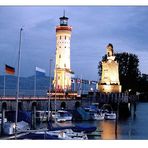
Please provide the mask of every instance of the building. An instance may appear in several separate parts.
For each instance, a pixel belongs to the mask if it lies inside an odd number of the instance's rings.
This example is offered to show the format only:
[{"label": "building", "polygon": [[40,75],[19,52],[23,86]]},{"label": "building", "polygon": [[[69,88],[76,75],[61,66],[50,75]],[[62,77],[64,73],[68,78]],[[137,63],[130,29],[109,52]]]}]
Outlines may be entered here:
[{"label": "building", "polygon": [[71,75],[72,73],[70,63],[70,41],[71,37],[72,27],[68,25],[68,17],[64,16],[66,15],[64,13],[63,17],[60,17],[60,25],[56,27],[56,59],[55,64],[54,79],[53,84],[54,82],[54,89],[57,91],[64,91],[71,90]]},{"label": "building", "polygon": [[107,47],[107,59],[106,61],[102,61],[102,73],[101,80],[98,87],[100,92],[107,93],[117,93],[121,92],[121,87],[119,79],[119,65],[115,59],[113,48],[113,45],[111,44],[110,43]]}]

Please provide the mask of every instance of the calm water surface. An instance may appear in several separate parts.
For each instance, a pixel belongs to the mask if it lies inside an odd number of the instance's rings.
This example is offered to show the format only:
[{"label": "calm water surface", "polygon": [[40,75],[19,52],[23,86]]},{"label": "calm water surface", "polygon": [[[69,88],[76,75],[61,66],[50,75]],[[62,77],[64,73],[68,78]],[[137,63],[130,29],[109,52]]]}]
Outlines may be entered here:
[{"label": "calm water surface", "polygon": [[[100,131],[101,130],[103,131],[99,133],[101,135],[99,136],[93,136],[89,139],[96,139],[111,140],[118,139],[123,140],[121,139],[132,140],[138,140],[136,139],[143,140],[148,140],[148,103],[138,103],[137,106],[136,114],[134,117],[134,115],[128,118],[123,120],[123,119],[118,121],[118,125],[117,127],[118,131],[116,136],[115,133],[115,121],[113,120],[94,121],[85,122],[85,124],[92,125],[96,125]],[[77,123],[80,124],[84,124],[84,122],[82,123]]]},{"label": "calm water surface", "polygon": [[[135,117],[134,114],[132,117],[132,114],[129,118],[120,120],[118,121],[117,132],[117,136],[115,133],[115,120],[110,120],[96,121],[92,121],[78,122],[74,124],[81,125],[85,124],[86,125],[97,126],[98,130],[102,132],[96,132],[92,135],[87,137],[90,139],[103,140],[112,140],[116,139],[121,140],[148,140],[148,103],[138,103],[137,106],[136,113]],[[67,126],[73,124],[72,122],[65,122],[61,123],[58,123],[62,126]]]}]

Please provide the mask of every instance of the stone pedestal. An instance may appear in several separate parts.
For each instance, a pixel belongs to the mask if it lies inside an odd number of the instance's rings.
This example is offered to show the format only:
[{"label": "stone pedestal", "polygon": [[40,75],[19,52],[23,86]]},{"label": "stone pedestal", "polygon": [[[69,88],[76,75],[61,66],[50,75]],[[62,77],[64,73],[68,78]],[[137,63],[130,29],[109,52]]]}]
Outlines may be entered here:
[{"label": "stone pedestal", "polygon": [[121,85],[99,85],[98,88],[99,86],[99,91],[103,93],[111,93],[109,92],[116,93],[120,93],[121,91]]}]

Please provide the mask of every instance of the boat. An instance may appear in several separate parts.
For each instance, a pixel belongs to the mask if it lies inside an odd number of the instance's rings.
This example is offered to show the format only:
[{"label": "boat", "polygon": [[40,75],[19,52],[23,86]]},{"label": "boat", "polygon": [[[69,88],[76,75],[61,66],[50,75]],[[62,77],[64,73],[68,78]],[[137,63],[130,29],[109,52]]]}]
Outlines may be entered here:
[{"label": "boat", "polygon": [[91,105],[84,107],[85,111],[96,111],[94,112],[100,111],[99,107],[98,109],[99,103],[92,103]]},{"label": "boat", "polygon": [[109,120],[115,120],[116,118],[116,114],[113,110],[112,106],[109,104],[104,104],[102,108],[101,107],[102,112],[104,115],[104,119]]},{"label": "boat", "polygon": [[82,125],[74,125],[76,126],[71,129],[75,132],[79,132],[90,133],[96,131],[97,127],[96,129],[96,126],[89,126],[84,124]]},{"label": "boat", "polygon": [[[5,135],[11,135],[15,134],[15,123],[13,122],[5,122],[3,126],[3,131]],[[21,121],[19,122],[17,122],[17,126],[16,129],[17,133],[23,132],[27,132],[25,131],[30,130],[29,124],[27,122]]]},{"label": "boat", "polygon": [[74,132],[73,129],[69,128],[61,130],[49,131],[45,133],[51,136],[56,136],[59,138],[57,139],[70,140],[87,140],[88,139],[86,134],[83,132]]},{"label": "boat", "polygon": [[[0,114],[0,124],[2,124],[2,114]],[[4,123],[7,122],[7,118],[4,118],[4,122],[3,120]]]},{"label": "boat", "polygon": [[36,118],[37,122],[46,122],[48,118],[48,111],[36,111]]},{"label": "boat", "polygon": [[101,109],[98,108],[98,105],[100,104],[96,103],[91,103],[93,104],[89,106],[84,108],[85,110],[86,111],[90,113],[88,114],[90,114],[92,119],[95,120],[104,120],[104,115],[101,110]]},{"label": "boat", "polygon": [[24,134],[26,135],[18,136],[17,139],[20,140],[40,140],[44,139],[53,140],[58,140],[58,137],[53,135],[51,136],[52,135],[47,135],[46,132],[32,132],[28,133]]},{"label": "boat", "polygon": [[95,112],[95,114],[94,112],[92,116],[93,120],[104,120],[104,118],[105,114],[101,113],[99,113]]},{"label": "boat", "polygon": [[105,113],[104,118],[104,119],[109,120],[115,120],[116,118],[116,113],[112,112],[110,113]]},{"label": "boat", "polygon": [[59,110],[55,113],[52,113],[52,115],[53,119],[57,121],[57,122],[61,122],[70,121],[72,120],[72,114],[65,110]]},{"label": "boat", "polygon": [[83,131],[79,132],[74,132],[73,130],[73,126],[66,126],[62,127],[58,126],[59,127],[55,127],[44,129],[42,129],[31,131],[32,130],[28,131],[29,133],[18,138],[16,139],[34,139],[38,140],[45,139],[52,139],[67,140],[86,140],[88,139],[87,134],[86,135]]},{"label": "boat", "polygon": [[80,133],[74,132],[70,129],[66,129],[64,130],[48,131],[40,131],[32,132],[18,138],[16,139],[32,139],[39,140],[43,139],[58,140],[86,140],[88,139],[87,135],[82,132]]}]

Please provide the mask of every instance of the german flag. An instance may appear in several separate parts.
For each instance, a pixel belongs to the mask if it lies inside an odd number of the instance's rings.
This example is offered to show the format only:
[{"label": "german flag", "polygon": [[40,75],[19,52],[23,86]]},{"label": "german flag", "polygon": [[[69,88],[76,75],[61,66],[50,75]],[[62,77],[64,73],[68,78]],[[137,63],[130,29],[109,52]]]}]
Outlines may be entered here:
[{"label": "german flag", "polygon": [[12,67],[5,64],[5,71],[7,74],[11,74],[14,75],[15,73],[15,68]]}]

